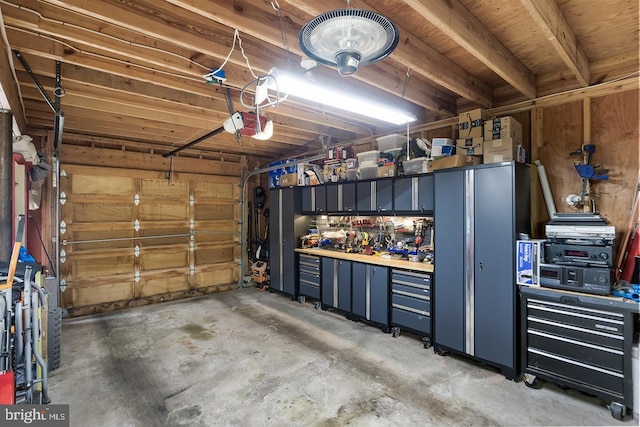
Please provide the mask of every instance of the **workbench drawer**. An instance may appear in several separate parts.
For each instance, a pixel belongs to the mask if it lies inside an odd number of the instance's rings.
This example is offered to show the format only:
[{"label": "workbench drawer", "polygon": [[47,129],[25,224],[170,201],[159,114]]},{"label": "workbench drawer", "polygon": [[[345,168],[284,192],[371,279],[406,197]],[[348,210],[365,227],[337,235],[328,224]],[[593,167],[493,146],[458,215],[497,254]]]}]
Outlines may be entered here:
[{"label": "workbench drawer", "polygon": [[600,368],[576,361],[563,355],[549,352],[530,347],[527,349],[528,361],[528,372],[539,373],[548,375],[552,378],[557,378],[564,379],[575,382],[582,382],[582,384],[592,390],[599,390],[599,393],[605,392],[615,396],[622,400],[625,393],[624,382],[624,375],[619,372]]},{"label": "workbench drawer", "polygon": [[425,288],[429,289],[431,285],[431,273],[421,273],[409,271],[394,269],[392,272],[392,283],[395,283],[410,286],[415,286],[419,288]]},{"label": "workbench drawer", "polygon": [[426,315],[430,315],[430,301],[398,294],[392,292],[392,307],[414,312],[417,314]]},{"label": "workbench drawer", "polygon": [[320,272],[310,273],[304,271],[300,271],[299,274],[299,280],[302,284],[302,282],[307,282],[312,283],[318,286],[319,286],[320,282]]},{"label": "workbench drawer", "polygon": [[299,281],[299,294],[318,300],[320,300],[320,289],[319,285],[307,282]]},{"label": "workbench drawer", "polygon": [[431,292],[429,288],[420,288],[418,287],[405,285],[397,283],[392,283],[392,293],[397,294],[404,295],[421,299],[426,300],[430,300]]},{"label": "workbench drawer", "polygon": [[570,340],[583,342],[588,346],[602,347],[614,350],[623,350],[624,346],[624,336],[604,331],[597,331],[582,327],[573,325],[569,325],[545,318],[543,318],[530,314],[527,318],[527,325],[528,331],[536,331],[540,333],[563,337]]},{"label": "workbench drawer", "polygon": [[391,315],[393,325],[407,328],[411,330],[429,335],[431,334],[431,317],[427,314],[420,314],[400,308],[393,307]]},{"label": "workbench drawer", "polygon": [[594,345],[572,339],[543,332],[529,329],[528,334],[528,343],[530,348],[542,350],[548,349],[553,351],[553,353],[566,356],[578,363],[593,365],[594,369],[600,368],[611,371],[621,373],[623,372],[624,352],[620,349],[612,349]]}]

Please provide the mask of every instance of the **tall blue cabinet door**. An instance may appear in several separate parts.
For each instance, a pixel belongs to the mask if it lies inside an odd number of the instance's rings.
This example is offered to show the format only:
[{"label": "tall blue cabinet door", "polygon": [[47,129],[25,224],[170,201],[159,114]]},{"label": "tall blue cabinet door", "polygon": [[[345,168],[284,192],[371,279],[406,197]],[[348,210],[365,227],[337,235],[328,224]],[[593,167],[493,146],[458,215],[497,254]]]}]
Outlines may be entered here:
[{"label": "tall blue cabinet door", "polygon": [[428,212],[433,212],[434,206],[434,178],[432,174],[427,176],[418,176],[418,191],[417,210],[423,213]]},{"label": "tall blue cabinet door", "polygon": [[366,310],[367,298],[366,279],[367,265],[363,263],[353,262],[352,265],[352,313],[365,319],[367,314]]},{"label": "tall blue cabinet door", "polygon": [[332,185],[326,185],[326,194],[327,202],[326,204],[327,208],[327,212],[332,213],[341,212],[341,202],[340,198],[341,194],[341,184],[334,184]]},{"label": "tall blue cabinet door", "polygon": [[475,263],[474,267],[475,277],[474,298],[475,356],[487,360],[506,366],[515,366],[515,326],[516,290],[514,268],[515,223],[514,214],[514,170],[512,164],[475,170]]},{"label": "tall blue cabinet door", "polygon": [[281,239],[282,229],[281,224],[282,220],[279,214],[281,203],[281,189],[271,189],[269,193],[269,204],[271,213],[269,217],[269,242],[270,270],[270,288],[280,291],[283,290],[281,273],[282,269],[280,261],[282,258],[282,250]]},{"label": "tall blue cabinet door", "polygon": [[464,254],[465,228],[465,215],[464,211],[465,203],[465,177],[464,170],[438,172],[434,174],[435,197],[434,228],[435,251],[434,252],[435,262],[433,296],[433,310],[434,342],[458,351],[465,351],[465,296],[464,281],[465,275],[464,262],[460,255]]},{"label": "tall blue cabinet door", "polygon": [[[375,201],[375,186],[375,182],[371,181],[366,181],[364,182],[357,182],[356,184],[357,188],[356,193],[357,200],[356,205],[358,212],[369,212],[373,210],[373,201]],[[372,185],[374,189],[372,192]]]},{"label": "tall blue cabinet door", "polygon": [[[370,313],[369,320],[380,324],[387,325],[389,324],[389,269],[386,267],[371,265],[369,266],[370,274],[369,280],[370,286]],[[354,282],[357,277],[354,270]]]},{"label": "tall blue cabinet door", "polygon": [[393,179],[383,179],[375,182],[376,190],[376,204],[375,204],[377,212],[387,212],[391,213],[393,210]]},{"label": "tall blue cabinet door", "polygon": [[303,213],[315,213],[315,191],[314,187],[310,186],[305,186],[300,188],[301,194],[301,209]]},{"label": "tall blue cabinet door", "polygon": [[413,177],[405,177],[403,178],[397,178],[394,183],[394,210],[403,212],[406,211],[413,211],[413,184]]},{"label": "tall blue cabinet door", "polygon": [[344,260],[337,260],[337,291],[338,295],[337,308],[344,311],[349,312],[351,311],[351,280],[352,272],[351,268],[352,262]]},{"label": "tall blue cabinet door", "polygon": [[331,307],[335,307],[334,295],[337,293],[334,287],[337,282],[337,260],[333,259],[334,258],[321,257],[321,303]]},{"label": "tall blue cabinet door", "polygon": [[344,212],[356,212],[357,208],[356,203],[357,202],[356,197],[356,182],[342,183],[343,193],[342,199],[343,203],[341,209]]},{"label": "tall blue cabinet door", "polygon": [[327,213],[327,185],[319,185],[315,187],[315,213]]}]

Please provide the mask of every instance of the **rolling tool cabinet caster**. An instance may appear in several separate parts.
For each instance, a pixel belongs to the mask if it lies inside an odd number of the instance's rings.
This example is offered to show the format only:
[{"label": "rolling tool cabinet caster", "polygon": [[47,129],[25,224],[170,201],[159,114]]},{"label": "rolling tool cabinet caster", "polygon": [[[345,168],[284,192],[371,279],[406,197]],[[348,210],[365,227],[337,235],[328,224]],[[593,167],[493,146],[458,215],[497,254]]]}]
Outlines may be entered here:
[{"label": "rolling tool cabinet caster", "polygon": [[523,381],[526,386],[533,389],[539,389],[540,387],[537,376],[533,375],[534,374],[525,373],[523,376]]},{"label": "rolling tool cabinet caster", "polygon": [[391,334],[393,338],[396,338],[400,336],[400,328],[398,327],[392,327],[391,330]]},{"label": "rolling tool cabinet caster", "polygon": [[422,339],[424,348],[427,349],[431,348],[432,347],[432,343],[430,338],[426,337],[423,337]]},{"label": "rolling tool cabinet caster", "polygon": [[435,353],[440,356],[445,356],[447,353],[447,351],[437,347],[435,347],[434,350]]},{"label": "rolling tool cabinet caster", "polygon": [[322,309],[322,305],[321,302],[317,301],[314,306],[315,306],[316,311],[317,310]]},{"label": "rolling tool cabinet caster", "polygon": [[622,421],[626,413],[626,406],[618,402],[612,402],[609,406],[610,412],[613,418]]},{"label": "rolling tool cabinet caster", "polygon": [[305,296],[302,295],[298,297],[298,301],[300,304],[304,304],[306,301],[306,300]]}]

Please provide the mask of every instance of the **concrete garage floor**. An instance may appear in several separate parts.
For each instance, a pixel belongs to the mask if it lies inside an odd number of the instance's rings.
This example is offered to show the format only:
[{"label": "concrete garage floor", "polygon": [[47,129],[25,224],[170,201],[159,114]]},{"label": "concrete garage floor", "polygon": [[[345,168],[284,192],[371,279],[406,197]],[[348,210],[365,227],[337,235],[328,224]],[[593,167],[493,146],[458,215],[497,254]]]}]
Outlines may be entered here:
[{"label": "concrete garage floor", "polygon": [[313,303],[300,304],[281,294],[256,291],[250,287],[214,295],[130,309],[109,314],[66,320],[63,325],[61,367],[50,375],[50,393],[54,403],[70,403],[71,426],[191,426],[353,426],[570,425],[639,425],[629,415],[620,423],[597,400],[573,391],[564,391],[547,382],[540,391],[506,379],[496,370],[452,355],[440,356],[424,348],[418,337],[404,333],[395,339],[371,325],[347,320],[341,315],[314,309]]}]

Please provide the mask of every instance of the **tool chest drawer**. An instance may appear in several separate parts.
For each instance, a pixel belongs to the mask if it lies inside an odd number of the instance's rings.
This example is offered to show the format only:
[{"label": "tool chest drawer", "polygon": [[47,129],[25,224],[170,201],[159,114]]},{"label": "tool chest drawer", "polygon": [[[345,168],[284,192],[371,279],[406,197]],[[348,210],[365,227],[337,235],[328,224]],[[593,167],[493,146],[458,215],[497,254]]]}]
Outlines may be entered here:
[{"label": "tool chest drawer", "polygon": [[428,335],[431,334],[431,273],[416,272],[405,270],[394,269],[391,273],[391,321],[392,325],[408,328],[410,330]]},{"label": "tool chest drawer", "polygon": [[299,257],[299,294],[320,300],[320,257],[301,254]]},{"label": "tool chest drawer", "polygon": [[631,363],[631,348],[638,310],[637,304],[625,303],[619,299],[566,292],[542,288],[523,287],[519,288],[521,295],[522,337],[523,343],[522,362],[527,382],[527,374],[533,378],[537,377],[595,395],[610,403],[610,408],[614,417],[618,418],[633,406]]}]

